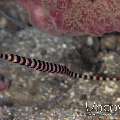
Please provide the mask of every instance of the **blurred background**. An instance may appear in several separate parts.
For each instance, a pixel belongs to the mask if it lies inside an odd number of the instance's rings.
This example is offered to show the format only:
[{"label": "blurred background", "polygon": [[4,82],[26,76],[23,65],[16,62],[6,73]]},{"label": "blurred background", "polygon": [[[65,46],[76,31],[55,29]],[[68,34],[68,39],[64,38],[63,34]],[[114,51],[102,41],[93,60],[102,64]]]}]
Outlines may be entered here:
[{"label": "blurred background", "polygon": [[[95,110],[96,116],[90,115],[86,110],[85,103],[87,102],[91,106],[95,103],[105,106],[104,105],[120,105],[120,93],[119,89],[120,85],[120,81],[101,81],[77,79],[73,79],[63,75],[42,73],[37,71],[32,70],[18,65],[9,63],[3,60],[0,60],[0,80],[4,80],[6,82],[13,81],[9,89],[4,91],[0,91],[0,120],[90,120],[88,119],[95,120],[103,119],[107,120],[115,118],[119,119],[119,110],[115,111],[114,106],[111,113],[111,111],[106,112],[98,110],[98,114]],[[63,36],[59,37],[50,35],[42,32],[30,24],[29,18],[25,10],[18,5],[15,0],[0,0],[0,51],[4,53],[13,53],[27,57],[36,58],[41,60],[45,60],[51,62],[59,63],[67,65],[72,71],[78,72],[92,72],[96,74],[105,74],[109,76],[120,76],[120,33],[112,33],[103,35],[103,37],[93,37],[87,36],[73,37]],[[103,114],[111,114],[108,118],[104,118]]]}]

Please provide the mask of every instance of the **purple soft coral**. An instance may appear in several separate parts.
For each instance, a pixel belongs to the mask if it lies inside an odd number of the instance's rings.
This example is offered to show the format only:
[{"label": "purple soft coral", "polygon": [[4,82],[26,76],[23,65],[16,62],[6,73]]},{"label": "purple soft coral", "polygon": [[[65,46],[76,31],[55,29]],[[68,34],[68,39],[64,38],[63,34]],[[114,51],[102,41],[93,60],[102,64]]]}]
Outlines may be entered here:
[{"label": "purple soft coral", "polygon": [[95,1],[89,0],[42,0],[18,0],[24,7],[28,12],[31,18],[32,23],[36,26],[42,30],[46,31],[50,33],[59,35],[63,34],[67,35],[78,36],[82,34],[86,35],[99,36],[103,35],[104,33],[115,32],[120,32],[120,0],[93,0]]}]

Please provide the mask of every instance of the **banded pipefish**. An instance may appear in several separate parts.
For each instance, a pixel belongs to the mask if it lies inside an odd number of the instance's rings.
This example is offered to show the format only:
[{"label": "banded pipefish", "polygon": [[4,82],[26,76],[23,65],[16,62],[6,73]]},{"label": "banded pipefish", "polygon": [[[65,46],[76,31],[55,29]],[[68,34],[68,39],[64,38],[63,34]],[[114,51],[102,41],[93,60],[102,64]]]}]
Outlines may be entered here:
[{"label": "banded pipefish", "polygon": [[43,72],[50,73],[54,73],[52,74],[56,73],[66,75],[69,77],[77,79],[81,79],[79,78],[86,80],[116,80],[116,81],[120,80],[120,78],[118,77],[109,77],[105,75],[86,73],[77,73],[70,70],[67,66],[60,64],[53,63],[51,62],[43,61],[31,58],[28,58],[21,56],[13,54],[4,53],[0,53],[0,58],[4,60],[6,60],[10,62],[25,66],[29,68],[37,70]]}]

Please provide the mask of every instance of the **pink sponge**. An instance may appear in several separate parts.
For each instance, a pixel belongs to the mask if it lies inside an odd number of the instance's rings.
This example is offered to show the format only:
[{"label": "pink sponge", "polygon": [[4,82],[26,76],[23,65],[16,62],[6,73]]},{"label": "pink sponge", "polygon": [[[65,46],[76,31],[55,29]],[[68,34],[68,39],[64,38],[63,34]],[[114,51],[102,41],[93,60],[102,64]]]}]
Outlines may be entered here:
[{"label": "pink sponge", "polygon": [[36,26],[42,30],[52,34],[59,35],[64,35],[62,34],[68,35],[77,36],[85,34],[84,35],[100,36],[106,33],[115,32],[120,32],[120,0],[72,0],[18,0],[18,1],[27,11],[30,16],[32,23]]}]

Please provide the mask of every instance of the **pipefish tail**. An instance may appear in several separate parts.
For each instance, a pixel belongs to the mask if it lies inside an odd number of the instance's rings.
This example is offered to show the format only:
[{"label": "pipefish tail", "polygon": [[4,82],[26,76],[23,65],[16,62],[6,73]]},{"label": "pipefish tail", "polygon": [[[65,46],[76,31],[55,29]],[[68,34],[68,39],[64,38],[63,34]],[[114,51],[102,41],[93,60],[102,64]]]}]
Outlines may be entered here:
[{"label": "pipefish tail", "polygon": [[88,73],[77,73],[72,71],[64,65],[54,63],[45,61],[38,60],[36,59],[28,58],[21,56],[13,54],[1,53],[0,52],[0,57],[1,59],[6,60],[10,62],[25,66],[29,68],[30,68],[43,72],[52,73],[56,73],[66,75],[72,78],[79,79],[81,78],[85,80],[120,80],[120,78],[118,77],[111,77],[99,75],[96,75]]}]

